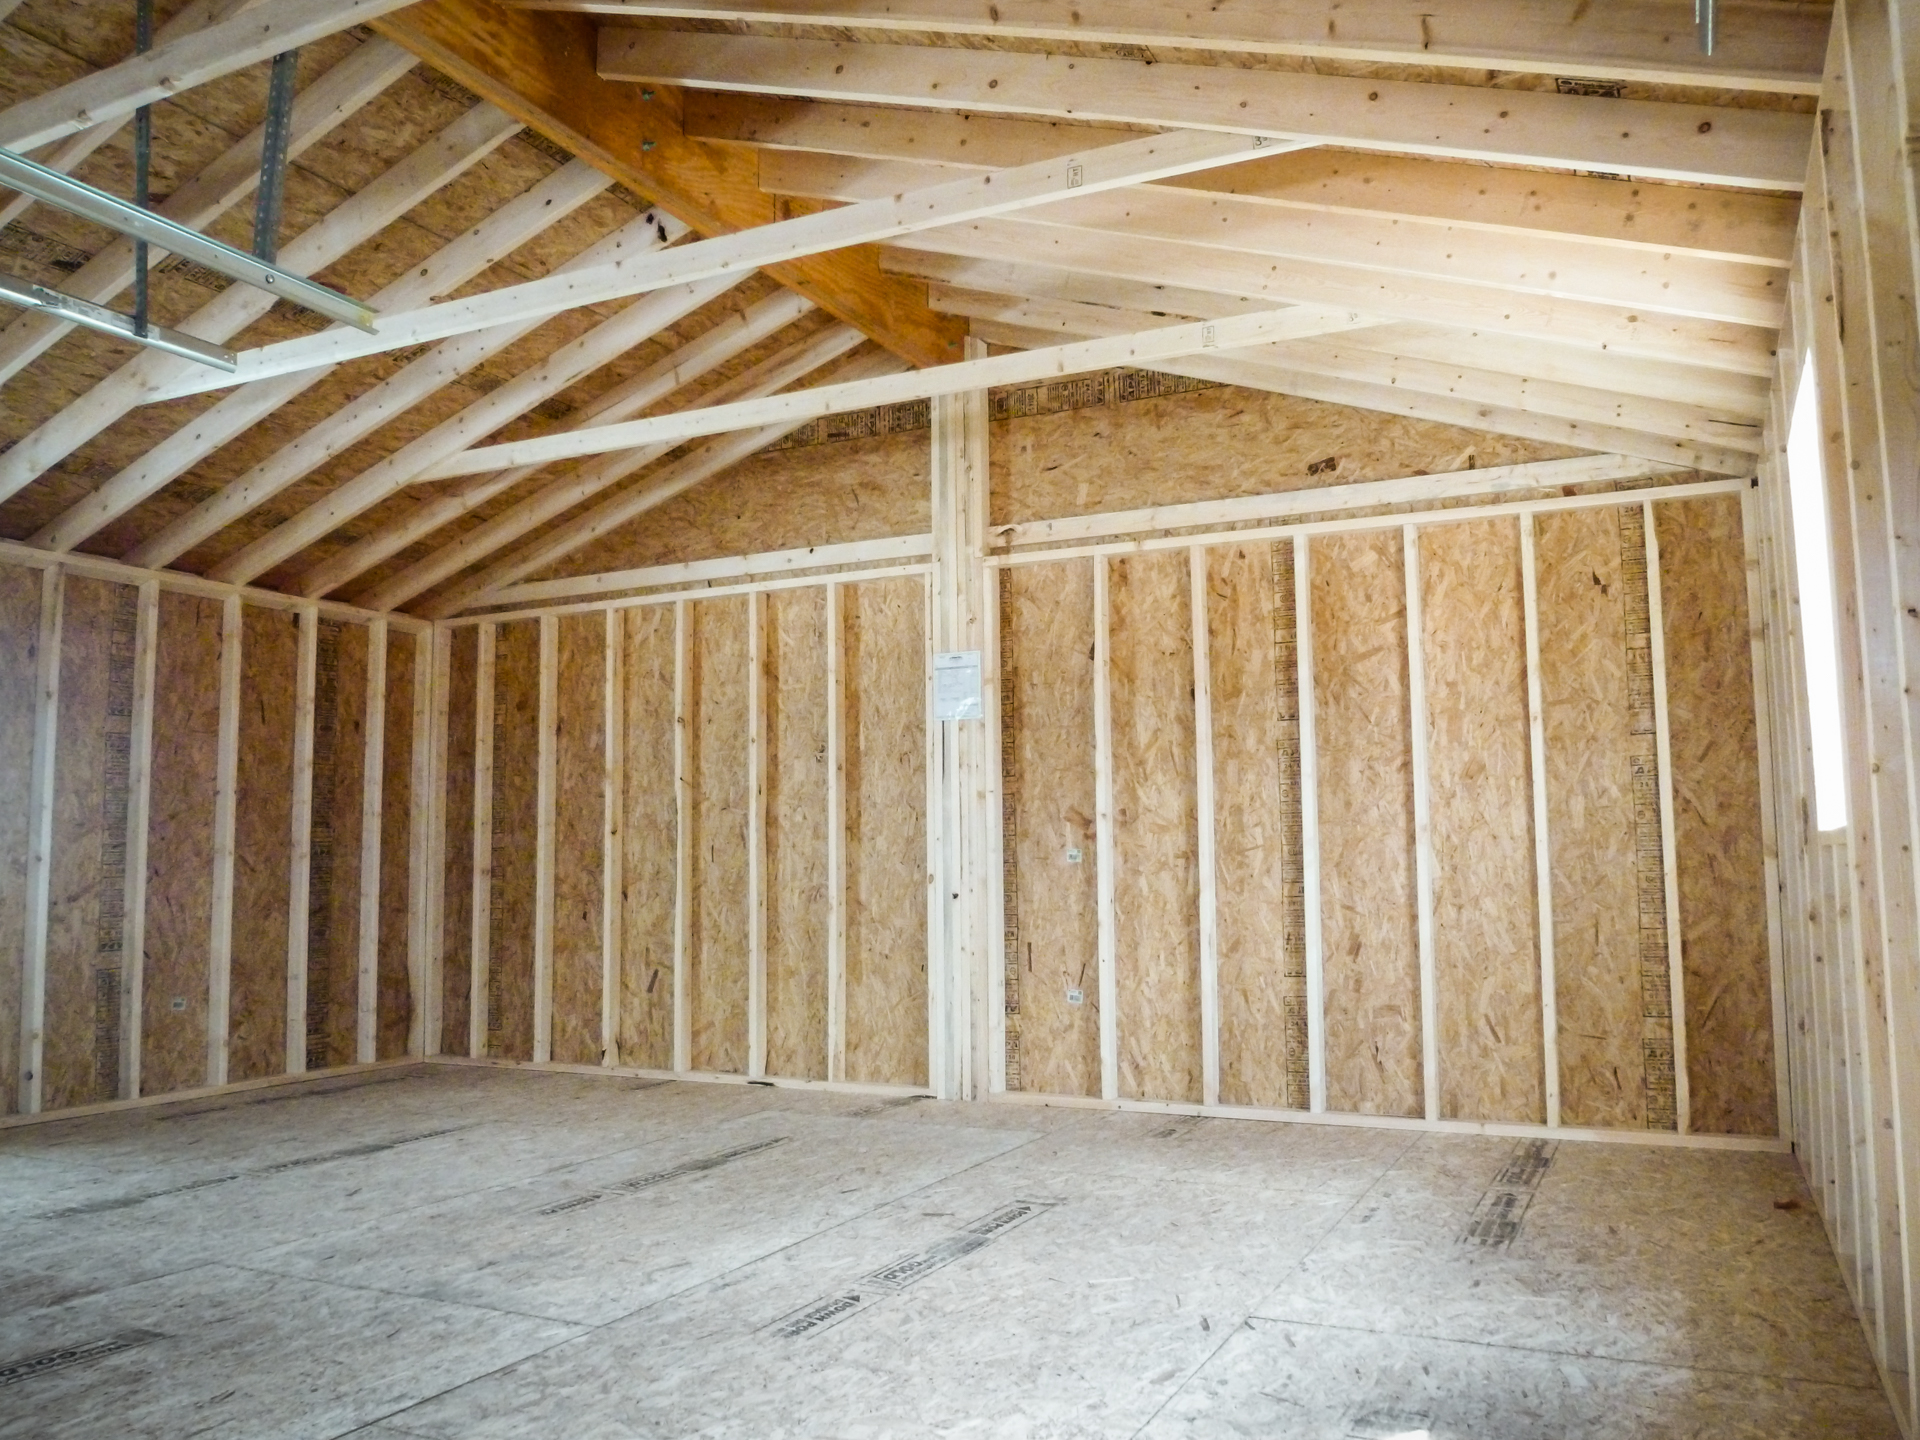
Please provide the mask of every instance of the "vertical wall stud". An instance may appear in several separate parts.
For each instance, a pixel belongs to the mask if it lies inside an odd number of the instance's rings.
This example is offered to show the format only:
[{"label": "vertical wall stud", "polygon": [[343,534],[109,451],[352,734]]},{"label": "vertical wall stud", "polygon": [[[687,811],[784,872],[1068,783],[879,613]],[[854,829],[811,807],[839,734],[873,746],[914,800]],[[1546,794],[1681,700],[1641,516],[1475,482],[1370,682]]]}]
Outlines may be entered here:
[{"label": "vertical wall stud", "polygon": [[159,582],[150,580],[140,584],[134,648],[133,711],[130,744],[130,772],[124,912],[120,1084],[119,1099],[139,1097],[144,1009],[144,939],[152,767],[152,744],[159,607]]},{"label": "vertical wall stud", "polygon": [[1092,559],[1094,595],[1094,690],[1097,929],[1097,945],[1102,1098],[1118,1099],[1118,1051],[1115,890],[1115,845],[1110,667],[1109,559],[1098,554]]},{"label": "vertical wall stud", "polygon": [[386,686],[389,628],[387,620],[378,617],[368,625],[368,662],[361,826],[359,933],[357,988],[356,1058],[359,1063],[372,1063],[377,1057],[378,1017],[378,965],[381,934],[380,880],[382,859],[382,823],[386,737]]},{"label": "vertical wall stud", "polygon": [[1406,525],[1403,532],[1412,782],[1414,813],[1417,926],[1421,1001],[1424,1113],[1428,1121],[1440,1119],[1440,1099],[1434,925],[1434,858],[1431,833],[1431,803],[1428,758],[1429,737],[1423,646],[1423,612],[1419,560],[1419,534],[1416,526]]},{"label": "vertical wall stud", "polygon": [[35,684],[35,714],[32,770],[30,778],[25,952],[23,957],[19,1102],[21,1113],[34,1114],[42,1109],[47,958],[50,912],[51,849],[58,725],[60,656],[64,601],[64,574],[58,565],[43,570]]},{"label": "vertical wall stud", "polygon": [[951,1084],[952,957],[949,932],[948,878],[955,873],[955,859],[951,852],[950,753],[947,734],[948,726],[936,720],[934,693],[934,637],[939,619],[935,577],[927,575],[923,589],[923,746],[926,788],[927,1007],[928,1081],[937,1098],[954,1099]]},{"label": "vertical wall stud", "polygon": [[1208,609],[1207,550],[1197,544],[1189,549],[1190,615],[1192,641],[1196,752],[1196,827],[1197,835],[1203,1104],[1219,1104],[1221,1055],[1217,897],[1215,787]]},{"label": "vertical wall stud", "polygon": [[603,820],[602,931],[603,940],[601,1045],[603,1065],[616,1066],[621,1063],[618,1045],[622,973],[624,838],[624,611],[611,607],[605,612]]},{"label": "vertical wall stud", "polygon": [[1670,740],[1660,559],[1653,501],[1645,501],[1642,506],[1646,549],[1657,754],[1660,788],[1659,796],[1671,998],[1677,1133],[1690,1133],[1690,1108],[1681,921],[1678,890],[1671,745]]},{"label": "vertical wall stud", "polygon": [[285,1047],[287,1074],[304,1073],[307,1069],[308,962],[312,855],[312,808],[315,750],[319,624],[318,606],[308,604],[299,609],[295,687],[288,921],[287,925]]},{"label": "vertical wall stud", "polygon": [[986,986],[983,1001],[986,1007],[986,1082],[989,1094],[1004,1094],[1007,1088],[1006,973],[1004,958],[1006,925],[1005,838],[1003,819],[1002,733],[1005,674],[1002,649],[999,571],[989,570],[983,592],[983,700],[986,719],[986,767],[985,846],[988,907]]},{"label": "vertical wall stud", "polygon": [[221,687],[217,745],[208,981],[207,1084],[227,1084],[230,1008],[239,724],[244,631],[242,605],[238,595],[229,595],[223,605],[220,671]]},{"label": "vertical wall stud", "polygon": [[675,601],[674,766],[676,800],[676,844],[674,916],[673,1069],[684,1073],[691,1067],[691,1018],[688,988],[691,930],[692,880],[692,795],[690,711],[692,700],[692,619],[689,601]]},{"label": "vertical wall stud", "polygon": [[430,1037],[438,1034],[441,993],[437,965],[436,887],[431,883],[436,806],[433,800],[436,774],[433,754],[435,694],[432,688],[435,649],[433,631],[416,632],[412,638],[411,693],[413,705],[409,776],[407,969],[410,995],[407,1053],[414,1058],[424,1057],[432,1046]]},{"label": "vertical wall stud", "polygon": [[425,903],[428,911],[426,937],[428,952],[424,1033],[421,1055],[430,1056],[445,1053],[444,1017],[445,883],[447,852],[447,788],[451,690],[452,629],[437,622],[431,632],[431,688],[432,702],[428,786],[431,803],[427,822]]},{"label": "vertical wall stud", "polygon": [[533,1059],[536,1064],[551,1061],[553,966],[555,829],[556,799],[558,617],[545,613],[539,620],[539,650],[536,827],[536,888],[533,947]]},{"label": "vertical wall stud", "polygon": [[479,1059],[487,1054],[491,1024],[491,917],[493,802],[494,689],[497,639],[495,624],[486,621],[478,625],[475,694],[475,738],[470,945],[469,1055]]},{"label": "vertical wall stud", "polygon": [[1525,512],[1519,517],[1524,610],[1533,822],[1538,916],[1545,1120],[1550,1128],[1560,1125],[1560,1083],[1557,1042],[1557,1005],[1543,689],[1541,668],[1534,516]]},{"label": "vertical wall stud", "polygon": [[829,1080],[846,1080],[845,973],[846,917],[845,790],[843,687],[842,585],[830,581],[826,586],[826,632],[827,716],[826,720],[827,846],[827,1036]]},{"label": "vertical wall stud", "polygon": [[747,1074],[754,1078],[764,1077],[766,1070],[767,993],[766,984],[766,704],[765,685],[767,616],[764,593],[755,589],[746,596],[748,610],[747,683],[747,774],[748,1054]]},{"label": "vertical wall stud", "polygon": [[1301,810],[1302,870],[1308,1037],[1309,1103],[1312,1113],[1323,1113],[1327,1107],[1323,931],[1321,901],[1321,860],[1317,805],[1317,763],[1310,558],[1311,548],[1306,534],[1293,537]]}]

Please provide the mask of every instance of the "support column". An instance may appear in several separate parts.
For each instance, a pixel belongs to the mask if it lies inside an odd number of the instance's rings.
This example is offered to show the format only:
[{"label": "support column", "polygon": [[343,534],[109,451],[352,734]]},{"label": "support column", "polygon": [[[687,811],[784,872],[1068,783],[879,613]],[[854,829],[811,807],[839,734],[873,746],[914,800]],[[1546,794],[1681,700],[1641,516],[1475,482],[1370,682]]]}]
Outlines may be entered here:
[{"label": "support column", "polygon": [[[938,763],[937,783],[929,787],[939,812],[927,818],[936,913],[929,916],[930,1083],[941,1098],[977,1098],[989,1073],[987,1007],[992,928],[990,847],[998,789],[997,759],[988,717],[997,715],[998,649],[988,632],[984,547],[988,506],[988,394],[982,390],[932,400],[932,541],[934,566],[930,648],[934,653],[979,652],[982,694],[979,718],[932,722],[938,732],[929,751]],[[985,355],[981,341],[967,340],[967,359]]]}]

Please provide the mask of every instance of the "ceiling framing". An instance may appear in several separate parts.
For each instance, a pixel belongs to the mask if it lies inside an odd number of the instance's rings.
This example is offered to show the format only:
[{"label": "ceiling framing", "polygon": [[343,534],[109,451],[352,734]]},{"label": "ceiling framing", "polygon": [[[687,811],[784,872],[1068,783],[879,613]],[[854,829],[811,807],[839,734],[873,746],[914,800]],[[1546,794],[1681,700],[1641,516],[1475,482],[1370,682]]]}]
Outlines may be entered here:
[{"label": "ceiling framing", "polygon": [[[33,545],[428,615],[456,614],[751,456],[795,427],[777,394],[831,384],[847,404],[934,392],[912,373],[962,360],[969,334],[999,353],[1084,344],[1101,356],[1167,327],[1283,325],[1283,338],[1231,350],[1153,351],[1163,371],[1715,473],[1748,474],[1759,442],[1830,16],[1827,6],[1763,0],[1721,5],[1716,55],[1697,53],[1690,4],[1645,0],[1572,8],[1506,0],[1423,11],[1394,0],[1279,0],[1250,14],[1121,0],[429,0],[163,0],[158,52],[134,58],[132,0],[28,0],[0,13],[0,141],[116,195],[131,193],[131,106],[156,97],[154,190],[160,214],[244,248],[257,176],[268,57],[293,33],[302,46],[280,263],[380,309],[379,345],[173,259],[150,277],[155,321],[241,351],[245,382],[34,314],[0,310],[0,532]],[[133,246],[77,218],[15,197],[0,207],[0,268],[100,305],[126,304]],[[715,420],[631,423],[751,400]]]}]

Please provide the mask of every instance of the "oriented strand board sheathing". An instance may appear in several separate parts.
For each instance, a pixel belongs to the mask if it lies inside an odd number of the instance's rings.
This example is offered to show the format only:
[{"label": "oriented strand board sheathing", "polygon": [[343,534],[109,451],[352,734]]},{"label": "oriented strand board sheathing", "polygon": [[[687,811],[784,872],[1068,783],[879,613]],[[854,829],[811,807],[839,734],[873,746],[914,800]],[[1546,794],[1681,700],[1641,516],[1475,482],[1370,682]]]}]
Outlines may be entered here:
[{"label": "oriented strand board sheathing", "polygon": [[389,630],[386,663],[379,894],[379,929],[377,953],[377,1059],[391,1059],[407,1055],[413,1002],[409,961],[412,906],[411,886],[412,780],[417,643],[413,635]]},{"label": "oriented strand board sheathing", "polygon": [[1580,454],[1559,446],[1271,393],[1226,386],[1142,400],[1018,418],[993,427],[991,520],[994,524],[1250,495],[1467,468],[1470,462],[1482,468]]},{"label": "oriented strand board sheathing", "polygon": [[1643,1129],[1646,1123],[1641,1025],[1633,795],[1633,744],[1628,688],[1624,584],[1618,512],[1597,508],[1536,516],[1536,562],[1552,896],[1561,1121],[1576,1126]]},{"label": "oriented strand board sheathing", "polygon": [[502,1058],[531,1061],[533,1049],[533,963],[537,805],[540,621],[529,620],[500,625],[495,637],[492,872],[487,1054]]},{"label": "oriented strand board sheathing", "polygon": [[235,1081],[279,1074],[285,1070],[288,920],[291,873],[291,832],[296,678],[298,663],[298,618],[293,612],[249,606],[244,609],[240,690],[229,1028],[229,1078]]},{"label": "oriented strand board sheathing", "polygon": [[18,1107],[20,1004],[26,913],[25,907],[29,810],[24,798],[29,794],[33,749],[36,659],[40,618],[41,571],[17,566],[0,566],[0,673],[10,678],[0,689],[0,792],[14,798],[0,808],[0,1114],[14,1113]]},{"label": "oriented strand board sheathing", "polygon": [[1197,1102],[1201,1097],[1201,1024],[1192,630],[1188,554],[1181,549],[1118,558],[1110,562],[1109,586],[1115,838],[1114,908],[1120,1095],[1131,1098]]},{"label": "oriented strand board sheathing", "polygon": [[441,1025],[437,1042],[429,1036],[429,1053],[468,1054],[470,1034],[473,784],[475,739],[478,626],[453,629],[448,664],[447,734],[444,785],[444,875],[440,945]]},{"label": "oriented strand board sheathing", "polygon": [[555,778],[552,1058],[559,1063],[598,1064],[602,1058],[602,925],[605,836],[605,735],[606,613],[591,611],[558,617],[557,724]]},{"label": "oriented strand board sheathing", "polygon": [[1095,829],[1093,606],[1091,561],[1065,561],[1002,570],[1003,687],[1011,698],[1003,710],[1007,842],[1017,876],[1017,906],[1009,906],[1008,941],[1014,950],[1015,981],[1008,986],[1008,1087],[1043,1093],[1089,1096],[1101,1093]]},{"label": "oriented strand board sheathing", "polygon": [[692,810],[691,820],[693,864],[687,972],[691,1021],[691,1065],[695,1070],[745,1073],[748,1061],[748,599],[744,596],[695,602],[688,609],[692,630],[688,684]]},{"label": "oriented strand board sheathing", "polygon": [[1741,514],[1737,495],[1655,505],[1665,637],[1691,1125],[1696,1133],[1776,1134],[1774,1060],[1757,744]]},{"label": "oriented strand board sheathing", "polygon": [[827,1078],[827,781],[826,588],[809,587],[768,593],[764,691],[766,699],[766,915],[767,1074],[818,1079]]},{"label": "oriented strand board sheathing", "polygon": [[618,1047],[622,1065],[669,1070],[673,1066],[674,942],[677,826],[676,778],[674,771],[675,608],[669,604],[621,610],[624,685],[622,872],[622,935]]},{"label": "oriented strand board sheathing", "polygon": [[1298,710],[1292,541],[1216,546],[1207,552],[1208,629],[1213,728],[1220,1016],[1220,1096],[1222,1103],[1307,1108],[1306,1035]]},{"label": "oriented strand board sheathing", "polygon": [[137,591],[132,587],[70,575],[66,580],[60,654],[60,702],[54,780],[42,1076],[44,1107],[49,1110],[113,1099],[118,1091],[129,747],[133,669],[132,644]]},{"label": "oriented strand board sheathing", "polygon": [[927,1017],[926,654],[926,590],[919,576],[848,585],[844,597],[845,799],[847,876],[846,983],[847,1077],[848,1081],[922,1086],[928,1079]]},{"label": "oriented strand board sheathing", "polygon": [[1420,973],[1416,914],[1404,558],[1398,530],[1315,537],[1310,550],[1323,934],[1327,1103],[1330,1110],[1417,1117],[1423,1113]]},{"label": "oriented strand board sheathing", "polygon": [[207,1077],[208,953],[212,920],[215,790],[219,738],[222,602],[163,590],[159,595],[147,860],[141,1094],[152,1095],[203,1085]]},{"label": "oriented strand board sheathing", "polygon": [[1518,522],[1507,517],[1425,527],[1419,534],[1434,880],[1434,970],[1442,1118],[1545,1123],[1545,1101],[1525,629]]},{"label": "oriented strand board sheathing", "polygon": [[1650,606],[1643,510],[1636,504],[1618,510],[1627,664],[1629,727],[1633,773],[1634,847],[1644,1109],[1647,1128],[1670,1131],[1677,1129],[1674,1034],[1672,1020]]},{"label": "oriented strand board sheathing", "polygon": [[307,1062],[309,1070],[353,1063],[357,1058],[361,841],[367,722],[366,712],[369,641],[367,627],[322,620],[318,634],[308,941],[307,1010]]}]

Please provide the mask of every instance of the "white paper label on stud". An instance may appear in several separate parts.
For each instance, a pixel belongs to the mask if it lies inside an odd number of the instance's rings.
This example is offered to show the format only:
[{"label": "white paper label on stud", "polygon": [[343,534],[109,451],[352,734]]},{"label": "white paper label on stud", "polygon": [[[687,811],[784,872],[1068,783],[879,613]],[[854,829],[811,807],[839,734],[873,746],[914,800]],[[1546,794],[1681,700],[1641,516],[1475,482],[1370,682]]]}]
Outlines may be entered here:
[{"label": "white paper label on stud", "polygon": [[939,652],[934,656],[935,718],[939,721],[981,719],[984,715],[982,692],[982,652],[977,651]]},{"label": "white paper label on stud", "polygon": [[1076,1006],[1081,1005],[1085,999],[1082,989],[1074,989],[1068,989],[1066,993],[1067,1003]]}]

